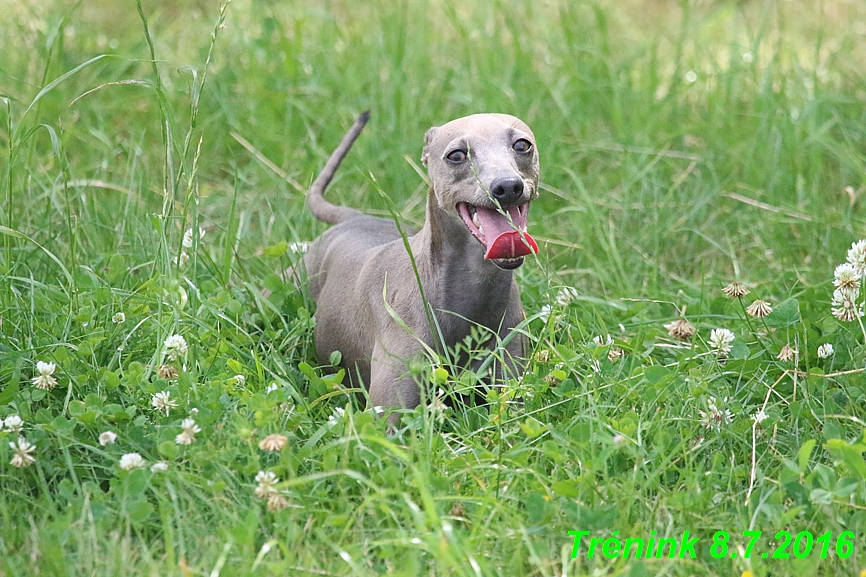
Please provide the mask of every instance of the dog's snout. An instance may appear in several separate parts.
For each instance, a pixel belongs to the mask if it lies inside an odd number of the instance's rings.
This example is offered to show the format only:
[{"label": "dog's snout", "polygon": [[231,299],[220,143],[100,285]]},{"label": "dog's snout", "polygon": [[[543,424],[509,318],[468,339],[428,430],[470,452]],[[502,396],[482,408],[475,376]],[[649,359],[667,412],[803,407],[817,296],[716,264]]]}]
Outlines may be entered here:
[{"label": "dog's snout", "polygon": [[490,193],[495,200],[506,205],[516,202],[522,197],[524,189],[523,179],[513,176],[511,177],[501,177],[492,181],[490,188]]}]

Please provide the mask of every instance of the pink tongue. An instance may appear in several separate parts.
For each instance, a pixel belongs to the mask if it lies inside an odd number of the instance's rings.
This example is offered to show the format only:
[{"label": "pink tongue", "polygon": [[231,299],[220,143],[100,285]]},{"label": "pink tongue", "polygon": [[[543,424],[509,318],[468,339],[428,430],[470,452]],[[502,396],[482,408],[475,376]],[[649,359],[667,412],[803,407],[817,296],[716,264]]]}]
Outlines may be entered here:
[{"label": "pink tongue", "polygon": [[477,214],[482,227],[487,246],[486,259],[519,258],[538,251],[538,246],[529,234],[514,229],[526,229],[526,211],[521,212],[517,207],[510,207],[506,209],[508,217],[495,210],[477,207]]}]

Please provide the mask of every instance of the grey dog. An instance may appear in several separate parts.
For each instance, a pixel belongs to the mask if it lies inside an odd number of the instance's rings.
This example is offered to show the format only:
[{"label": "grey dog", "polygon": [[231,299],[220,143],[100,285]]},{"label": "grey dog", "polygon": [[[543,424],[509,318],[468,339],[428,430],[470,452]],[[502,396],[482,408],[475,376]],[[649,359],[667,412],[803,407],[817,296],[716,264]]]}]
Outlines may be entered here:
[{"label": "grey dog", "polygon": [[338,351],[354,385],[367,385],[373,406],[407,408],[419,405],[421,392],[408,367],[429,349],[440,353],[462,342],[476,326],[489,336],[484,346],[501,353],[486,381],[500,382],[507,376],[521,375],[528,348],[524,334],[508,335],[525,317],[513,271],[523,263],[524,257],[539,250],[526,230],[529,203],[538,196],[539,161],[534,135],[524,122],[506,114],[478,114],[454,120],[427,132],[422,157],[432,183],[428,195],[425,223],[419,232],[408,237],[409,253],[396,223],[328,202],[322,194],[369,118],[364,112],[349,131],[309,190],[308,205],[318,220],[334,225],[312,243],[304,260],[311,294],[316,303],[315,347],[320,361],[326,363],[333,351]]}]

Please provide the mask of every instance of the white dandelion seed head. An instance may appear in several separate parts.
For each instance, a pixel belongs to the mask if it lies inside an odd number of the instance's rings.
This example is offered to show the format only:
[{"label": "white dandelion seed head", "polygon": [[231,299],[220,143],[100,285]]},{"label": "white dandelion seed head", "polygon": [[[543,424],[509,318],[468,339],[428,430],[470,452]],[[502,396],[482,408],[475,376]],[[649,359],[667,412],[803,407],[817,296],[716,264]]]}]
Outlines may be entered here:
[{"label": "white dandelion seed head", "polygon": [[139,468],[143,468],[146,464],[146,462],[140,454],[135,452],[122,455],[119,461],[119,467],[124,470],[130,471]]}]

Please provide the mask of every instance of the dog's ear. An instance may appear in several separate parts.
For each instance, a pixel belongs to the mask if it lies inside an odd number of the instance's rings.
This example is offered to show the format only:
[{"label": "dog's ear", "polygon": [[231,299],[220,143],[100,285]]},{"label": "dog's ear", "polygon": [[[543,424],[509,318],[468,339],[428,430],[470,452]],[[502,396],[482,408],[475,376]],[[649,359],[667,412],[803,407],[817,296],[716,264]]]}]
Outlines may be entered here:
[{"label": "dog's ear", "polygon": [[428,165],[428,161],[429,147],[434,137],[438,127],[431,127],[425,134],[425,145],[422,151],[421,160],[422,164],[426,167]]}]

